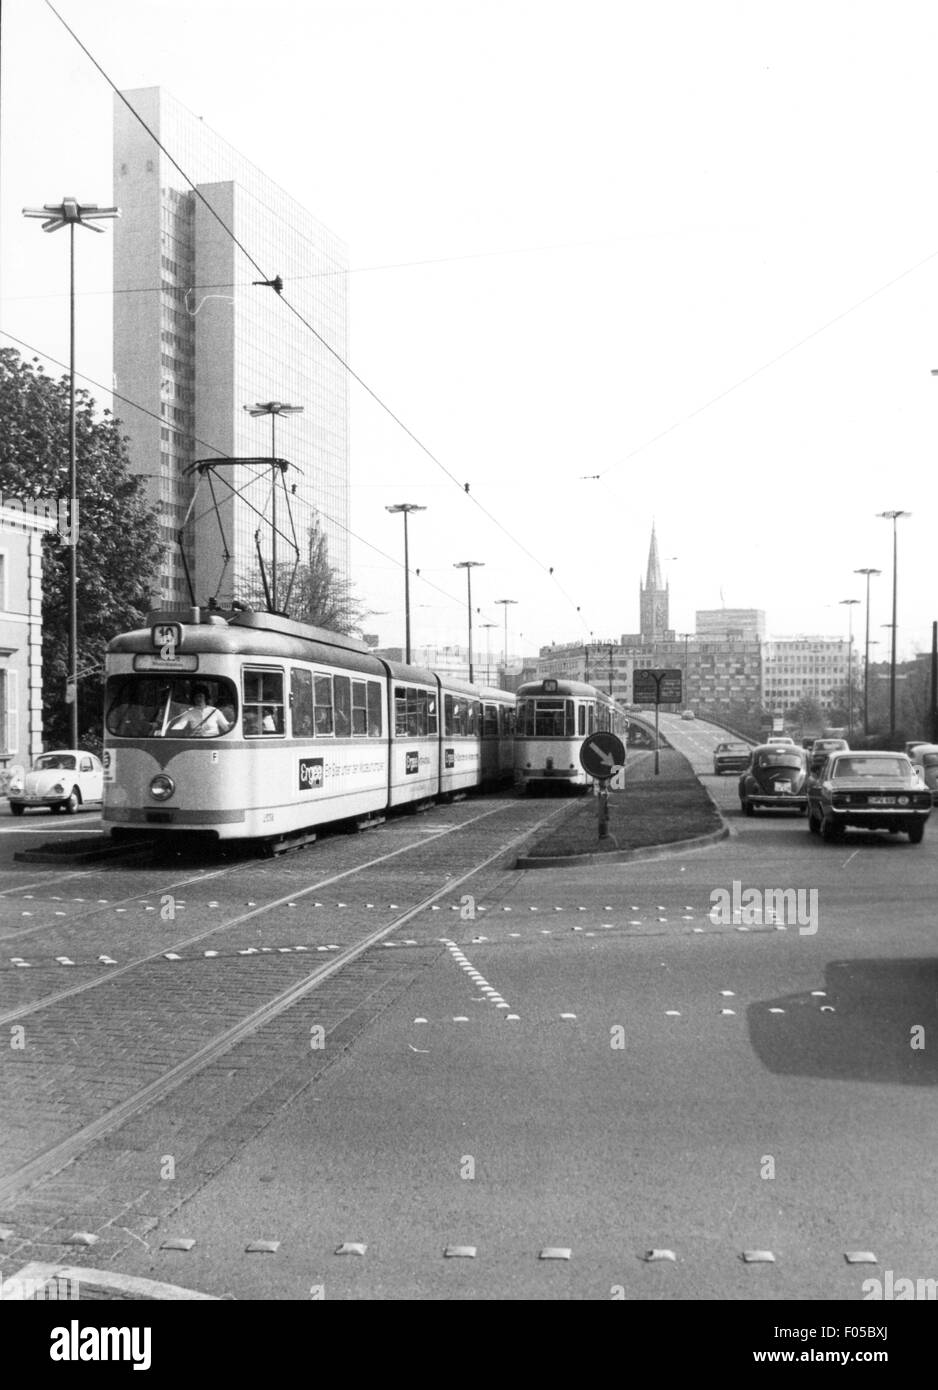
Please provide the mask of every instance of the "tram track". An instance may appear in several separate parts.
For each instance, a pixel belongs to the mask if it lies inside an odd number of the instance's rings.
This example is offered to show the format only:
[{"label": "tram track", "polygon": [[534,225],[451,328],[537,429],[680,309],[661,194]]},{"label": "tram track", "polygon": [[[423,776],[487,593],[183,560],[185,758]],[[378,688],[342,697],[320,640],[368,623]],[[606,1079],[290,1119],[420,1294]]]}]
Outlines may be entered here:
[{"label": "tram track", "polygon": [[[74,997],[109,984],[143,966],[166,958],[168,953],[178,953],[228,932],[290,903],[294,903],[316,892],[403,855],[427,848],[427,841],[420,840],[321,879],[303,889],[298,889],[197,932],[167,943],[120,966],[107,967],[95,977],[0,1014],[0,1025],[10,1024]],[[486,811],[457,826],[437,831],[435,838],[439,839],[467,828],[499,811],[501,807]],[[194,881],[204,882],[224,869],[195,880],[181,880],[175,887],[187,886]],[[139,900],[140,894],[135,894],[121,901],[127,902]],[[169,892],[174,885],[167,885],[156,891]]]},{"label": "tram track", "polygon": [[[564,805],[534,819],[534,808],[510,802],[488,809],[454,826],[443,827],[430,839],[423,837],[177,939],[177,952],[264,920],[289,922],[295,940],[297,919],[287,908],[336,883],[354,881],[374,897],[391,869],[419,850],[422,862],[395,891],[402,908],[376,926],[353,926],[353,938],[332,948],[336,953],[310,970],[311,960],[293,952],[228,959],[227,963],[196,957],[180,966],[168,964],[166,946],[3,1015],[5,1024],[29,1018],[29,1046],[23,1054],[7,1052],[0,1073],[8,1114],[21,1098],[28,1115],[31,1079],[41,1078],[50,1099],[33,1126],[19,1125],[31,1154],[17,1153],[20,1163],[0,1179],[0,1201],[5,1203],[73,1161],[85,1149],[203,1070],[248,1036],[284,1014],[382,940],[512,852],[565,811]],[[92,1017],[87,1006],[100,996],[100,1014]],[[508,812],[508,826],[492,821]],[[477,831],[461,841],[459,831]]]}]

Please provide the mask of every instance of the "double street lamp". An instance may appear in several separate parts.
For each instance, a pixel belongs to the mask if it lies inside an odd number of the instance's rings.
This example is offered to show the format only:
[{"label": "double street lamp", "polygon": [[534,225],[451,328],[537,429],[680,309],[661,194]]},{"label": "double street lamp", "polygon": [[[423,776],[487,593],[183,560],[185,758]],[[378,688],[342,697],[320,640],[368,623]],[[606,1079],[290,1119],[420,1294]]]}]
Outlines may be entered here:
[{"label": "double street lamp", "polygon": [[70,747],[78,749],[78,649],[77,598],[77,555],[79,524],[77,490],[77,441],[75,359],[75,251],[74,234],[76,226],[83,226],[94,232],[102,233],[104,229],[94,225],[97,220],[118,218],[121,212],[117,207],[101,208],[96,204],[81,204],[75,197],[65,197],[61,204],[22,209],[25,217],[43,219],[43,231],[52,233],[68,226],[70,247],[69,258],[70,281],[69,294],[70,316],[69,399],[69,523],[67,543],[69,547],[68,606],[68,672],[66,682],[66,702],[69,706]]},{"label": "double street lamp", "polygon": [[882,573],[877,568],[858,568],[855,572],[866,576],[866,610],[865,633],[864,680],[864,735],[869,736],[868,700],[869,690],[870,605],[870,578],[874,575],[878,576]]},{"label": "double street lamp", "polygon": [[473,682],[472,618],[471,581],[471,568],[480,567],[485,563],[472,560],[459,562],[454,562],[454,568],[465,568],[467,576],[467,601],[468,623],[468,675],[469,683]]},{"label": "double street lamp", "polygon": [[385,509],[392,513],[402,513],[404,521],[404,557],[405,579],[405,662],[410,665],[411,659],[411,634],[410,611],[409,576],[408,521],[408,515],[412,512],[426,510],[425,506],[408,503],[387,505]]},{"label": "double street lamp", "polygon": [[896,659],[897,623],[897,520],[902,517],[908,517],[910,513],[903,510],[890,510],[877,514],[880,518],[892,520],[893,526],[893,584],[892,607],[892,635],[890,677],[890,738],[895,739],[896,721]]}]

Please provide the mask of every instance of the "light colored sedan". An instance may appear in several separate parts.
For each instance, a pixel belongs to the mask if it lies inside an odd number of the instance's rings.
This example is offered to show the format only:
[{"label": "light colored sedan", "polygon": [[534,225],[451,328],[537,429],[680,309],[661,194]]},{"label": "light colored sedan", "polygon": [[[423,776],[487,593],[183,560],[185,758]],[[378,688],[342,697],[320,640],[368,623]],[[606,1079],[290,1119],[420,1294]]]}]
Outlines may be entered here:
[{"label": "light colored sedan", "polygon": [[79,750],[65,750],[43,754],[37,757],[31,771],[14,770],[8,790],[8,795],[12,814],[20,817],[29,807],[43,807],[53,811],[63,810],[67,813],[74,813],[81,805],[91,802],[101,803],[103,799],[103,771],[101,762],[96,756]]}]

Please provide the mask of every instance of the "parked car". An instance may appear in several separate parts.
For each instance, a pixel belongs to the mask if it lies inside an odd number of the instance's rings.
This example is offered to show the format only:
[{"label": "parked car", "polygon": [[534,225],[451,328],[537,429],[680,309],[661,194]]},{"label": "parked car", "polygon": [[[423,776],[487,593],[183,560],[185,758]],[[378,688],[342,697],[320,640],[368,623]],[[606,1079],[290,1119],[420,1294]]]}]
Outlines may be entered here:
[{"label": "parked car", "polygon": [[713,770],[715,775],[721,775],[727,772],[741,772],[750,765],[751,749],[749,745],[741,741],[729,741],[717,744],[714,749],[713,758]]},{"label": "parked car", "polygon": [[12,814],[20,817],[29,807],[45,807],[52,811],[62,810],[73,814],[83,803],[103,801],[103,771],[101,762],[96,756],[79,750],[65,750],[43,754],[37,757],[30,772],[12,774],[8,794]]},{"label": "parked car", "polygon": [[913,768],[919,770],[925,784],[933,793],[938,791],[938,744],[917,743],[909,755]]},{"label": "parked car", "polygon": [[810,755],[810,771],[814,776],[824,766],[830,753],[849,749],[848,742],[842,738],[827,737],[815,739]]},{"label": "parked car", "polygon": [[695,713],[691,710],[687,709],[682,712],[681,717],[682,719],[687,721],[695,719]]},{"label": "parked car", "polygon": [[932,808],[932,792],[924,785],[921,774],[914,769],[907,755],[899,752],[843,750],[832,752],[818,775],[810,779],[808,786],[808,828],[828,841],[842,839],[847,826],[887,830],[891,833],[907,832],[911,843],[920,843]]},{"label": "parked car", "polygon": [[804,815],[807,805],[806,785],[808,772],[807,753],[789,741],[788,745],[768,742],[752,750],[750,765],[740,778],[738,788],[741,809],[745,815],[752,816],[757,808],[774,808],[793,809]]}]

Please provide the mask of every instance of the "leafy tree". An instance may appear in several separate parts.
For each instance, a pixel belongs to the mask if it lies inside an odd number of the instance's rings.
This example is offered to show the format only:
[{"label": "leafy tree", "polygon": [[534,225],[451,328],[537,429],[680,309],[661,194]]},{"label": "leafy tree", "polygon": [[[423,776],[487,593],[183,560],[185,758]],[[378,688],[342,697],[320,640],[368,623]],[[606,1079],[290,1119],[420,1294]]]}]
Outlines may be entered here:
[{"label": "leafy tree", "polygon": [[818,733],[825,723],[825,715],[818,701],[809,696],[804,696],[784,711],[785,722],[798,726],[807,734]]},{"label": "leafy tree", "polygon": [[[78,669],[91,672],[79,680],[79,734],[83,746],[100,747],[103,703],[103,660],[107,642],[119,632],[143,624],[162,551],[157,514],[145,503],[142,480],[130,474],[125,438],[120,431],[120,422],[106,409],[98,419],[94,401],[85,390],[76,391],[77,489],[79,502],[78,589]],[[0,492],[23,501],[67,497],[69,465],[69,380],[47,377],[38,358],[27,364],[13,348],[0,349]],[[46,746],[62,746],[69,737],[69,714],[64,695],[68,663],[68,549],[54,533],[43,539],[43,727]]]},{"label": "leafy tree", "polygon": [[[329,561],[328,540],[317,518],[312,522],[307,534],[306,554],[293,577],[294,561],[278,562],[277,587],[278,604],[285,607],[292,619],[339,633],[359,633],[363,622],[368,615],[351,590],[351,585],[341,577]],[[259,609],[266,608],[266,598],[260,576],[255,573],[236,587],[239,601]]]}]

